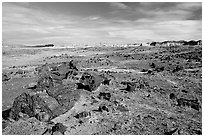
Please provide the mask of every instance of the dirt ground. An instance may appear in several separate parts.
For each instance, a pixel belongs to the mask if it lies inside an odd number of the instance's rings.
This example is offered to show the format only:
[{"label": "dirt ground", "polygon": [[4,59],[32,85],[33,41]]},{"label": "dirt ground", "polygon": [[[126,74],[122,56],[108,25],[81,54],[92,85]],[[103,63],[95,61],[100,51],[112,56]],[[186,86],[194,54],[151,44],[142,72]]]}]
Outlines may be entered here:
[{"label": "dirt ground", "polygon": [[[29,49],[3,48],[2,61],[2,71],[7,76],[2,83],[2,107],[3,111],[11,107],[15,98],[25,92],[33,92],[32,89],[26,89],[30,84],[34,83],[38,80],[36,70],[37,67],[45,64],[58,64],[72,60],[76,61],[80,74],[84,72],[93,72],[97,74],[105,74],[111,80],[109,85],[102,84],[93,91],[80,90],[80,98],[75,103],[73,107],[65,113],[59,115],[50,121],[56,123],[61,123],[66,127],[64,131],[58,134],[82,135],[86,134],[91,135],[154,135],[193,135],[202,134],[202,46],[186,46],[174,46],[170,47],[154,46],[110,47],[105,47],[69,48],[49,48]],[[14,121],[12,122],[5,121],[9,124],[3,129],[3,134],[32,134],[32,132],[21,132],[13,131],[12,127],[15,123],[18,127],[20,125]],[[44,131],[40,130],[37,134],[52,134],[45,129]],[[108,93],[109,99],[100,97],[104,93]],[[65,83],[70,81],[79,82],[74,79],[67,79]],[[80,117],[76,116],[79,114],[84,114]],[[46,126],[42,123],[42,127]]]}]

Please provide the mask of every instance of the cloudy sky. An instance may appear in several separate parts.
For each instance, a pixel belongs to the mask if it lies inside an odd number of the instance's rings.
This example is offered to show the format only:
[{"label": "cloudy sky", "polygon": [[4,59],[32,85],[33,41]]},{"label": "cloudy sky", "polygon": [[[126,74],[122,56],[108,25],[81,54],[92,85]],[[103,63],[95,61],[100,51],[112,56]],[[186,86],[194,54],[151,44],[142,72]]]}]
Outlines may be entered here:
[{"label": "cloudy sky", "polygon": [[202,38],[202,3],[188,3],[190,2],[182,3],[160,3],[156,2],[152,3],[137,3],[139,2],[131,3],[81,3],[52,3],[4,3],[2,5],[2,21],[3,29],[2,27],[3,41],[5,43],[28,44],[34,44],[55,43],[59,44],[70,43],[97,43],[101,42],[112,43],[122,43],[141,42],[152,41],[175,40],[189,40],[193,39],[197,40]]}]

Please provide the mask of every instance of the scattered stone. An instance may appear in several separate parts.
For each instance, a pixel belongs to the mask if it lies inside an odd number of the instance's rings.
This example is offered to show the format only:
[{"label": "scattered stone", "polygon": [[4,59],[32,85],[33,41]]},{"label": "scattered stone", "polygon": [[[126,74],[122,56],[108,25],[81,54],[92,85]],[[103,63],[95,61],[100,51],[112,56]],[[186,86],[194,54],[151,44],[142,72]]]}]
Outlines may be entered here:
[{"label": "scattered stone", "polygon": [[73,116],[78,119],[90,116],[92,114],[89,112],[84,111],[80,113],[78,113],[77,115]]},{"label": "scattered stone", "polygon": [[109,85],[111,80],[112,79],[109,79],[105,78],[105,79],[102,83],[102,84],[107,85]]},{"label": "scattered stone", "polygon": [[6,73],[2,73],[2,81],[7,81],[11,79],[10,76]]},{"label": "scattered stone", "polygon": [[164,135],[171,135],[175,133],[178,129],[179,128],[175,128],[175,129],[168,131],[164,132]]},{"label": "scattered stone", "polygon": [[36,89],[37,87],[37,82],[33,83],[27,84],[29,85],[25,88],[30,89]]},{"label": "scattered stone", "polygon": [[188,91],[184,89],[182,89],[181,92],[186,93],[188,93]]},{"label": "scattered stone", "polygon": [[100,105],[98,110],[99,112],[103,112],[104,111],[109,112],[109,111],[108,107],[104,105]]},{"label": "scattered stone", "polygon": [[73,60],[72,59],[69,63],[70,69],[72,69],[78,71],[77,64],[77,62]]},{"label": "scattered stone", "polygon": [[124,90],[131,92],[135,91],[136,85],[136,83],[134,82],[121,82],[121,84],[126,85],[127,85],[126,89]]},{"label": "scattered stone", "polygon": [[2,134],[5,135],[40,135],[44,133],[46,131],[47,127],[45,123],[43,122],[38,121],[36,118],[31,118],[25,121],[26,120],[20,120],[14,123],[10,124],[4,129],[3,128]]},{"label": "scattered stone", "polygon": [[179,107],[184,106],[190,107],[198,111],[200,110],[200,105],[198,101],[198,99],[194,100],[191,100],[183,98],[179,98],[178,100],[177,98],[177,102]]},{"label": "scattered stone", "polygon": [[127,82],[127,86],[126,90],[130,92],[131,92],[135,91],[136,85],[135,83],[129,82],[128,84]]},{"label": "scattered stone", "polygon": [[21,69],[18,69],[15,74],[16,75],[17,74],[21,74],[19,75],[25,74],[25,71]]},{"label": "scattered stone", "polygon": [[110,101],[111,97],[111,94],[110,93],[100,92],[98,96],[99,99],[103,99],[109,101]]},{"label": "scattered stone", "polygon": [[169,98],[173,100],[177,98],[175,94],[173,93],[172,92],[169,96]]},{"label": "scattered stone", "polygon": [[122,112],[128,112],[129,110],[124,106],[120,104],[117,106],[117,110],[121,111]]}]

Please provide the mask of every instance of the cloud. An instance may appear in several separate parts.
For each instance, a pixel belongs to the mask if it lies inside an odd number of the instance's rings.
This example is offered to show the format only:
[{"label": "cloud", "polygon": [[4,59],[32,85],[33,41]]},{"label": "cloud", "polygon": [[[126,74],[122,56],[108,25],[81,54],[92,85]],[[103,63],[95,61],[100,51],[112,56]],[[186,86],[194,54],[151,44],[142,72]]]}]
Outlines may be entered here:
[{"label": "cloud", "polygon": [[[153,41],[174,40],[181,40],[181,39],[185,40],[187,39],[188,40],[200,38],[202,37],[201,29],[201,25],[202,23],[198,21],[189,20],[177,21],[170,21],[154,22],[150,22],[147,20],[140,20],[141,25],[137,26],[125,27],[121,27],[121,29],[112,29],[112,31],[109,31],[110,36],[112,37],[116,37],[120,38],[121,37],[126,38],[130,40],[141,41],[149,40]],[[149,25],[145,24],[146,22],[150,23]]]},{"label": "cloud", "polygon": [[110,5],[111,6],[114,8],[119,9],[127,9],[130,8],[126,5],[122,3],[118,2],[111,2]]},{"label": "cloud", "polygon": [[[22,40],[18,40],[24,37],[26,42],[28,40],[27,39],[31,38],[36,39],[34,38],[44,39],[45,37],[54,36],[52,35],[65,36],[63,35],[69,36],[70,32],[67,32],[62,29],[66,28],[73,27],[78,21],[72,18],[67,17],[60,15],[53,15],[46,12],[42,10],[37,10],[29,8],[27,8],[21,5],[17,5],[13,3],[3,3],[3,18],[2,16],[3,26],[2,30],[3,32],[3,40],[5,41],[13,39],[13,40],[22,42]],[[13,33],[14,33],[19,35],[13,35]],[[73,30],[72,31],[74,34]]]},{"label": "cloud", "polygon": [[91,20],[91,21],[100,19],[102,17],[96,16],[91,16],[84,18],[90,20]]},{"label": "cloud", "polygon": [[[70,8],[61,9],[62,7],[51,6],[55,10],[51,11],[45,8],[42,8],[38,5],[33,6],[32,3],[25,4],[13,3],[3,3],[2,14],[2,26],[3,42],[10,42],[22,44],[29,44],[53,42],[61,43],[66,42],[80,42],[84,43],[88,42],[119,42],[126,43],[150,40],[155,41],[183,39],[185,40],[196,39],[201,39],[202,35],[202,22],[201,18],[202,12],[202,6],[198,3],[125,3],[117,3],[115,2],[106,4],[110,9],[106,8],[106,9],[101,8],[100,14],[85,12],[89,15],[79,14],[85,10],[89,10],[88,5],[78,13],[76,14],[68,10]],[[83,8],[83,3],[81,3],[81,8]],[[96,5],[100,7],[100,4]],[[95,5],[90,5],[91,7]]]},{"label": "cloud", "polygon": [[178,8],[187,10],[191,10],[195,9],[202,8],[202,3],[200,2],[187,2],[183,3],[179,3],[175,6]]}]

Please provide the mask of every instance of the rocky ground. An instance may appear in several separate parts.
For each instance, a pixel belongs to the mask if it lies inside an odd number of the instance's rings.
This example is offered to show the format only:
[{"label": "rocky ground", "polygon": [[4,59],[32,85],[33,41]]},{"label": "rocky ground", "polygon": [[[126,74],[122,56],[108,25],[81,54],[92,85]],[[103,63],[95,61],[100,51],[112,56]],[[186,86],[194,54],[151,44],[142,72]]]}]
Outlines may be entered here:
[{"label": "rocky ground", "polygon": [[2,134],[7,135],[29,135],[33,134],[40,135],[113,135],[202,135],[202,46],[194,46],[186,45],[184,46],[169,46],[171,47],[155,46],[119,47],[91,47],[75,49],[57,49],[37,50],[36,52],[26,51],[26,55],[33,56],[33,61],[23,62],[23,58],[18,60],[20,64],[12,65],[12,58],[8,65],[4,59],[15,54],[15,56],[22,55],[22,51],[19,52],[3,51],[2,95],[2,125],[3,129]]}]

